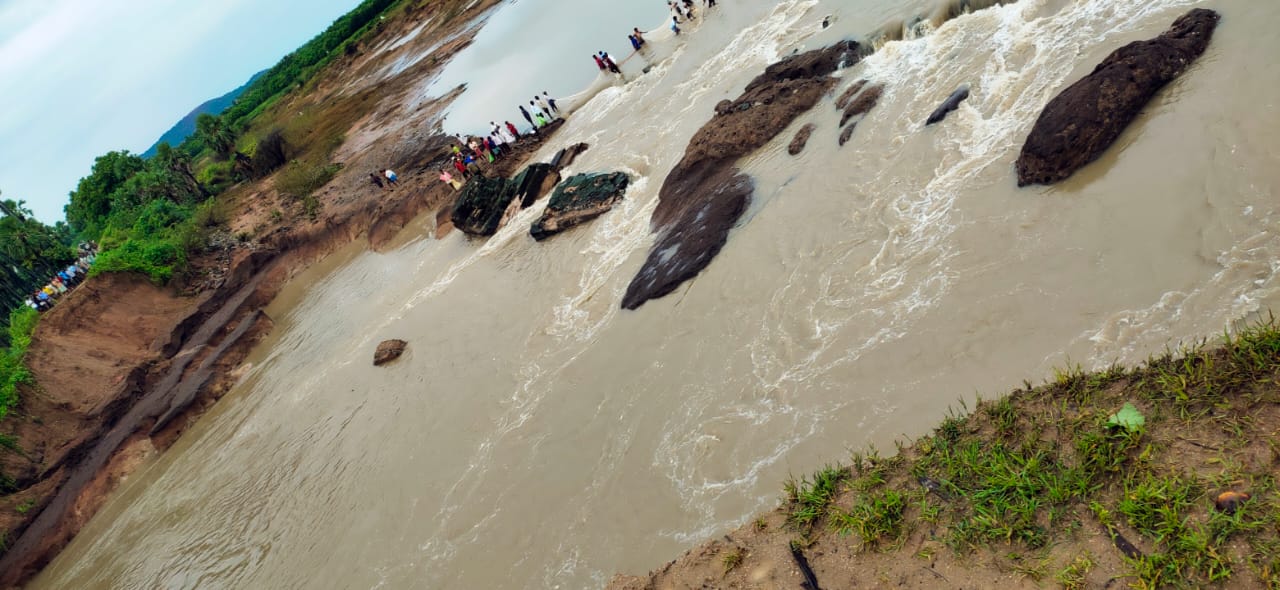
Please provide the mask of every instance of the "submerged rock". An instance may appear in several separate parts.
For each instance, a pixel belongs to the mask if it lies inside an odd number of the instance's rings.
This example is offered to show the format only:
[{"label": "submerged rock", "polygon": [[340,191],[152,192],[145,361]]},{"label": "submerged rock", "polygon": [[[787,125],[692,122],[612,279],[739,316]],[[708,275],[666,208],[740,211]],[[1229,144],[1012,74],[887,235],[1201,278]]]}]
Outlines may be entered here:
[{"label": "submerged rock", "polygon": [[1197,8],[1177,19],[1169,30],[1154,39],[1133,42],[1111,53],[1087,76],[1068,87],[1049,102],[1035,123],[1017,161],[1018,185],[1049,184],[1062,180],[1095,159],[1111,145],[1157,91],[1184,71],[1206,48],[1219,19],[1218,12]]},{"label": "submerged rock", "polygon": [[961,102],[968,98],[970,91],[967,85],[959,88],[949,95],[947,99],[936,109],[931,113],[926,122],[926,126],[932,125],[943,120],[952,111],[956,110]]},{"label": "submerged rock", "polygon": [[497,232],[511,207],[520,208],[527,207],[548,190],[547,181],[554,183],[557,179],[555,170],[550,164],[536,163],[530,165],[511,179],[477,176],[468,181],[458,198],[451,215],[453,225],[469,235],[490,236]]},{"label": "submerged rock", "polygon": [[585,143],[577,143],[562,149],[557,152],[550,163],[551,166],[558,170],[562,169],[571,165],[578,155],[584,152],[589,148],[589,144]]},{"label": "submerged rock", "polygon": [[849,102],[858,92],[862,90],[869,81],[866,79],[860,79],[843,92],[835,102],[835,106],[837,110],[841,110],[845,108]]},{"label": "submerged rock", "polygon": [[802,152],[815,126],[814,124],[810,123],[801,127],[794,136],[788,147],[788,153],[794,156]]},{"label": "submerged rock", "polygon": [[629,176],[621,171],[603,174],[581,174],[571,177],[556,187],[542,216],[532,224],[530,232],[533,238],[540,241],[574,226],[590,220],[610,210],[616,202],[622,198],[629,181]]},{"label": "submerged rock", "polygon": [[407,345],[406,341],[395,339],[392,339],[381,342],[376,348],[373,363],[377,367],[399,358],[403,353]]},{"label": "submerged rock", "polygon": [[858,122],[854,122],[845,127],[838,138],[838,145],[843,146],[850,138]]},{"label": "submerged rock", "polygon": [[659,235],[646,260],[629,285],[622,302],[624,309],[635,309],[648,300],[668,294],[684,281],[697,275],[723,247],[729,231],[746,209],[753,187],[750,178],[738,172],[734,165],[738,158],[752,152],[780,133],[798,116],[812,107],[838,81],[828,75],[840,67],[854,65],[862,56],[859,43],[843,41],[829,47],[791,56],[770,66],[749,83],[737,99],[716,104],[716,115],[694,134],[682,159],[668,175],[659,191],[659,200],[651,218],[651,227]]},{"label": "submerged rock", "polygon": [[853,101],[848,104],[843,113],[839,124],[842,128],[853,117],[865,114],[875,107],[884,90],[884,84],[877,84],[868,88],[860,94]]}]

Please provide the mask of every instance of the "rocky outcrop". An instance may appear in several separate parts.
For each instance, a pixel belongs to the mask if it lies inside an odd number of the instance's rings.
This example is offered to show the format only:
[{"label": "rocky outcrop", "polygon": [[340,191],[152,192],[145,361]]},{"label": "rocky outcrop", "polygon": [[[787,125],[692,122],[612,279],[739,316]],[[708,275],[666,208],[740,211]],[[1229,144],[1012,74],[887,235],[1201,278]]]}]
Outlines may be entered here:
[{"label": "rocky outcrop", "polygon": [[829,47],[791,56],[771,66],[750,82],[736,100],[718,103],[715,116],[694,134],[682,159],[668,175],[659,191],[659,201],[651,218],[651,227],[659,235],[642,267],[629,285],[622,302],[624,309],[635,309],[648,300],[668,294],[683,282],[697,275],[721,249],[731,228],[746,209],[753,187],[750,178],[738,172],[734,164],[739,158],[752,152],[780,133],[798,116],[812,107],[838,81],[829,75],[838,68],[853,65],[863,56],[859,43],[843,41]]},{"label": "rocky outcrop", "polygon": [[962,86],[948,96],[940,106],[931,113],[926,122],[926,127],[944,120],[947,115],[958,108],[960,102],[968,98],[970,92],[968,86]]},{"label": "rocky outcrop", "polygon": [[1034,125],[1016,163],[1019,187],[1031,184],[1051,184],[1062,180],[1095,159],[1111,145],[1157,91],[1184,71],[1206,49],[1220,16],[1212,10],[1196,8],[1177,19],[1169,30],[1153,39],[1131,43],[1111,53],[1087,76],[1068,87],[1048,103]]},{"label": "rocky outcrop", "polygon": [[542,195],[549,177],[555,180],[556,170],[549,164],[535,162],[511,179],[476,176],[469,180],[463,189],[452,211],[452,222],[455,227],[470,235],[489,236],[497,232],[507,214],[508,208],[518,201],[520,209],[529,205]]},{"label": "rocky outcrop", "polygon": [[373,362],[374,366],[380,366],[390,362],[400,357],[403,353],[407,345],[407,342],[399,339],[389,339],[380,343],[375,350]]},{"label": "rocky outcrop", "polygon": [[604,174],[581,174],[571,177],[556,187],[542,216],[532,224],[530,232],[534,239],[540,241],[574,226],[590,220],[610,210],[617,201],[621,200],[630,179],[623,171]]},{"label": "rocky outcrop", "polygon": [[802,152],[815,126],[813,123],[803,125],[796,133],[788,147],[788,153],[794,156]]}]

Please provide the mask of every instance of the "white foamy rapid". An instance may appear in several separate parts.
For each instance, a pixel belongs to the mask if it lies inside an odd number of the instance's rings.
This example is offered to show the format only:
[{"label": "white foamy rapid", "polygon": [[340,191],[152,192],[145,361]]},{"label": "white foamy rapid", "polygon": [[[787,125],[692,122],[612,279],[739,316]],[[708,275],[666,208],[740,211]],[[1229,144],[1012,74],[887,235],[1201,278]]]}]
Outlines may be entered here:
[{"label": "white foamy rapid", "polygon": [[[1276,302],[1279,252],[1276,155],[1280,107],[1257,97],[1280,86],[1280,36],[1266,25],[1280,19],[1280,6],[1231,0],[1208,3],[1227,15],[1205,57],[1167,88],[1104,157],[1055,188],[1016,189],[1012,162],[1043,104],[1118,46],[1157,34],[1194,2],[1187,0],[1025,0],[942,21],[933,3],[742,0],[721,5],[677,35],[651,31],[648,50],[625,58],[623,79],[588,72],[573,88],[555,88],[571,117],[538,159],[574,142],[591,145],[566,173],[622,170],[632,176],[624,201],[595,221],[536,244],[527,232],[545,204],[520,212],[491,239],[420,239],[386,254],[359,253],[272,313],[279,323],[243,385],[217,405],[176,447],[129,485],[55,563],[34,587],[361,587],[598,588],[615,572],[644,572],[777,501],[781,481],[864,449],[924,433],[960,398],[999,392],[1071,360],[1091,366],[1138,361],[1169,346],[1207,336]],[[782,56],[895,27],[909,32],[843,72],[834,96],[861,78],[884,84],[884,94],[842,147],[830,96],[740,165],[757,181],[753,204],[719,256],[693,281],[633,312],[618,309],[622,294],[652,245],[649,222],[659,188],[713,108]],[[409,340],[407,355],[382,370],[366,366],[373,344],[386,337]],[[972,94],[940,125],[923,127],[927,115],[961,84]],[[794,158],[784,151],[795,128],[817,125],[804,153]],[[520,0],[521,15],[538,15],[545,0]],[[573,54],[562,63],[594,68]],[[512,63],[547,62],[539,53]],[[617,22],[619,42],[633,24]]]}]

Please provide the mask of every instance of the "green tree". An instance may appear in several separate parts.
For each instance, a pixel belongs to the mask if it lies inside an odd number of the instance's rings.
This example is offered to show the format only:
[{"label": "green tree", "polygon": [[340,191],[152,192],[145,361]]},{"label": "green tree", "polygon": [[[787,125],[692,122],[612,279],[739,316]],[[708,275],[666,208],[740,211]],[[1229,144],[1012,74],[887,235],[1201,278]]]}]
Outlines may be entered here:
[{"label": "green tree", "polygon": [[115,192],[145,167],[146,161],[139,157],[124,150],[110,152],[96,159],[90,174],[80,180],[76,188],[70,195],[70,201],[64,208],[67,221],[76,232],[95,238],[102,229],[102,224],[110,213]]},{"label": "green tree", "polygon": [[220,160],[229,157],[235,144],[235,134],[224,122],[222,117],[205,113],[198,116],[196,122],[196,138]]},{"label": "green tree", "polygon": [[0,200],[0,208],[5,214],[0,219],[0,303],[12,308],[18,305],[35,289],[43,285],[62,268],[75,259],[69,244],[69,234],[60,231],[55,227],[45,225],[34,218],[24,201]]}]

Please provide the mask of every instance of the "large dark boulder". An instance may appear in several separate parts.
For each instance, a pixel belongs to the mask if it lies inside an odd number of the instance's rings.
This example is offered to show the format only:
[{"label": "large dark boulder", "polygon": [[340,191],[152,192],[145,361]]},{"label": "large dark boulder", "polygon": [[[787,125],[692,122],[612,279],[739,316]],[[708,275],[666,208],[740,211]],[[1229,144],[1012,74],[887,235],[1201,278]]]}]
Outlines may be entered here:
[{"label": "large dark boulder", "polygon": [[574,226],[590,220],[610,210],[616,202],[621,199],[628,185],[629,177],[622,172],[599,174],[579,174],[568,179],[556,187],[542,216],[532,224],[530,233],[534,239],[540,241]]},{"label": "large dark boulder", "polygon": [[718,166],[708,171],[698,186],[707,187],[707,192],[700,194],[698,199],[677,212],[678,217],[671,220],[660,233],[640,270],[630,283],[622,301],[622,308],[635,309],[648,300],[665,296],[704,269],[719,252],[727,241],[728,233],[747,208],[754,186],[751,178],[731,166]]},{"label": "large dark boulder", "polygon": [[1087,76],[1068,87],[1048,103],[1034,125],[1016,163],[1019,186],[1056,183],[1095,159],[1111,145],[1157,91],[1184,71],[1206,49],[1220,16],[1211,10],[1197,8],[1177,19],[1169,30],[1153,39],[1131,43],[1111,53]]},{"label": "large dark boulder", "polygon": [[659,191],[659,200],[651,219],[651,227],[659,235],[644,264],[629,285],[622,302],[624,309],[635,309],[648,300],[668,294],[683,282],[697,275],[723,247],[729,231],[745,211],[753,188],[752,181],[733,166],[739,158],[756,150],[785,129],[794,119],[814,106],[838,81],[829,75],[837,69],[855,64],[864,55],[857,42],[843,41],[829,47],[791,56],[772,65],[749,83],[737,99],[717,104],[714,117],[694,134],[682,159],[668,175]]},{"label": "large dark boulder", "polygon": [[546,183],[556,181],[555,169],[550,164],[536,163],[530,165],[511,179],[476,176],[468,181],[459,196],[452,212],[453,225],[469,235],[490,236],[497,232],[505,218],[508,209],[518,202],[517,208],[526,207],[531,204],[549,188]]}]

